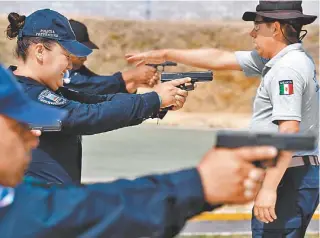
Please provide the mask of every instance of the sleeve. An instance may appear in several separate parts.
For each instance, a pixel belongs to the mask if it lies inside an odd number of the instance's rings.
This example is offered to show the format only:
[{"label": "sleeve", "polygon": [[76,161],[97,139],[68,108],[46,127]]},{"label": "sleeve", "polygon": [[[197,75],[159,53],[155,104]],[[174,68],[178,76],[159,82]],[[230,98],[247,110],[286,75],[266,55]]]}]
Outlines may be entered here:
[{"label": "sleeve", "polygon": [[268,90],[272,106],[272,121],[277,124],[277,120],[292,120],[301,121],[302,96],[306,87],[306,82],[301,75],[293,69],[289,68],[282,68],[277,70],[278,71],[270,81],[268,85]]},{"label": "sleeve", "polygon": [[104,101],[99,103],[91,104],[82,103],[67,99],[54,93],[47,89],[44,89],[39,95],[37,99],[39,102],[64,109],[68,111],[68,116],[62,120],[62,132],[83,135],[90,135],[109,131],[124,127],[140,124],[144,120],[152,117],[158,114],[160,107],[160,101],[157,93],[153,92],[138,95],[132,94],[114,94],[104,95]]},{"label": "sleeve", "polygon": [[127,93],[125,82],[122,77],[122,73],[118,72],[110,76],[91,75],[87,75],[79,73],[76,72],[71,75],[71,79],[70,83],[64,85],[64,87],[82,92],[94,94],[113,94],[121,92],[123,93]]},{"label": "sleeve", "polygon": [[236,51],[235,54],[237,60],[246,76],[250,77],[253,76],[257,76],[261,75],[262,70],[267,61],[261,57],[260,57],[256,51]]},{"label": "sleeve", "polygon": [[77,102],[89,104],[93,104],[105,101],[106,99],[106,95],[91,94],[87,93],[81,92],[71,89],[64,87],[62,87],[57,90],[58,94],[59,93],[65,98],[69,100],[77,101]]},{"label": "sleeve", "polygon": [[161,175],[152,175],[132,180],[119,180],[114,182],[88,185],[81,187],[53,187],[46,189],[37,187],[27,184],[21,185],[17,189],[15,201],[10,212],[6,212],[6,221],[13,223],[9,227],[3,220],[0,226],[11,230],[6,232],[13,237],[28,237],[31,233],[33,237],[115,237],[119,238],[126,237],[134,238],[143,237],[173,237],[181,230],[188,219],[204,211],[206,206],[200,177],[196,169],[188,169],[177,172]]}]

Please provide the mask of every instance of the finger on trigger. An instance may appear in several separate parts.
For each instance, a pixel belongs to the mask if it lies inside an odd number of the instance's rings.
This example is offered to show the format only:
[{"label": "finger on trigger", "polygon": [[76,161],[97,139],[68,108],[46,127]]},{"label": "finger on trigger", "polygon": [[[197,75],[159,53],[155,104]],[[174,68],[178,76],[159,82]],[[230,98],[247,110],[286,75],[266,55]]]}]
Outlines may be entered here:
[{"label": "finger on trigger", "polygon": [[264,176],[264,172],[265,174],[264,170],[255,168],[253,169],[251,169],[248,175],[248,178],[254,181],[262,181]]},{"label": "finger on trigger", "polygon": [[179,88],[177,92],[177,94],[183,97],[187,97],[188,95],[188,91],[184,90]]},{"label": "finger on trigger", "polygon": [[273,147],[269,146],[259,146],[255,147],[242,147],[236,150],[237,155],[243,159],[243,160],[252,162],[253,161],[260,160],[273,159],[277,154],[277,149]]},{"label": "finger on trigger", "polygon": [[41,131],[39,130],[31,130],[31,132],[33,135],[38,137],[41,136]]},{"label": "finger on trigger", "polygon": [[157,69],[155,67],[149,66],[148,65],[146,66],[152,68],[150,69],[153,74],[157,74]]},{"label": "finger on trigger", "polygon": [[171,81],[174,86],[178,86],[182,84],[186,84],[185,83],[191,82],[191,78],[189,77],[185,78],[176,79]]}]

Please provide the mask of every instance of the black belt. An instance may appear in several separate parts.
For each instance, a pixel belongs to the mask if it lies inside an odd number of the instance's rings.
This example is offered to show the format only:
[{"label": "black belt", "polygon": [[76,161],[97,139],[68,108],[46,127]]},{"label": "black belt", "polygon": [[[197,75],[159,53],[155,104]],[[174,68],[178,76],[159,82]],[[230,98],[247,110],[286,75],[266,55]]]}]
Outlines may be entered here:
[{"label": "black belt", "polygon": [[320,165],[318,156],[314,155],[307,155],[305,156],[293,156],[290,164],[289,167],[295,167],[307,165]]}]

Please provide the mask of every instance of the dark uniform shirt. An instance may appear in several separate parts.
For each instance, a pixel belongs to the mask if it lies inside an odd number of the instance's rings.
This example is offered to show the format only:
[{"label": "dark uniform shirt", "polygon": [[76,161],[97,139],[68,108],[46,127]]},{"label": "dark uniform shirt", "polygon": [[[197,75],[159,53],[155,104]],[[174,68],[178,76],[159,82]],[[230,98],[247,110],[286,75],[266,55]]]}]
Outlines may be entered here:
[{"label": "dark uniform shirt", "polygon": [[57,238],[86,237],[90,238],[97,237],[120,238],[157,237],[174,237],[183,227],[187,220],[203,211],[211,210],[216,208],[205,203],[200,177],[196,169],[187,169],[182,171],[163,175],[152,175],[136,179],[132,181],[124,180],[118,180],[112,183],[105,183],[89,185],[80,187],[61,185],[54,185],[48,189],[31,183],[23,183],[15,189],[15,201],[7,207],[0,208],[0,233],[2,238],[13,238],[17,237],[32,238],[36,237]]},{"label": "dark uniform shirt", "polygon": [[62,121],[62,132],[49,132],[41,134],[39,147],[33,151],[32,157],[32,161],[28,170],[27,174],[46,181],[56,183],[80,182],[81,174],[81,158],[82,154],[81,143],[81,135],[91,135],[109,131],[128,126],[140,124],[144,119],[157,117],[159,111],[160,105],[158,94],[154,92],[139,95],[131,94],[123,94],[95,95],[83,93],[62,88],[55,92],[34,80],[26,77],[18,76],[17,78],[24,90],[32,99],[48,105],[65,109],[69,112],[68,116]]},{"label": "dark uniform shirt", "polygon": [[[69,89],[91,94],[98,94],[102,95],[106,94],[127,93],[129,92],[126,89],[126,84],[122,77],[122,72],[116,72],[115,74],[108,76],[99,75],[93,72],[85,66],[83,65],[78,69],[70,71],[70,82],[64,84],[64,87]],[[169,109],[163,109],[158,112],[158,118],[163,119],[167,113]]]},{"label": "dark uniform shirt", "polygon": [[82,67],[76,70],[70,70],[70,82],[64,85],[64,87],[75,90],[80,92],[84,92],[94,94],[106,94],[123,93],[127,93],[125,82],[122,77],[122,73],[117,71],[114,75],[106,76],[98,75],[93,72],[83,65]]}]

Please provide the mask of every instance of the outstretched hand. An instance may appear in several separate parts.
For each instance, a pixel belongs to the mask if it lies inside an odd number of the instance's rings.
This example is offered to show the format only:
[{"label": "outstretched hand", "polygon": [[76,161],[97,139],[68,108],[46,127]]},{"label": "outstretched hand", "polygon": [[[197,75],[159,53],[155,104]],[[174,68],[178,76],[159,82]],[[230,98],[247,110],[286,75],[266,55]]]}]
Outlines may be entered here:
[{"label": "outstretched hand", "polygon": [[162,63],[166,61],[165,56],[165,50],[153,50],[151,51],[144,52],[138,53],[130,53],[125,55],[125,57],[129,64],[130,63],[136,63],[136,66],[139,66],[145,64],[158,64]]}]

